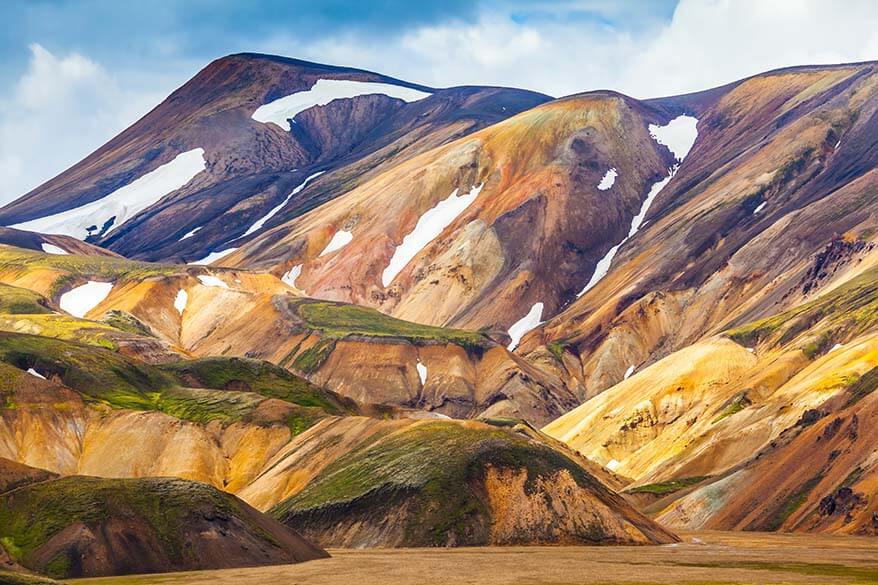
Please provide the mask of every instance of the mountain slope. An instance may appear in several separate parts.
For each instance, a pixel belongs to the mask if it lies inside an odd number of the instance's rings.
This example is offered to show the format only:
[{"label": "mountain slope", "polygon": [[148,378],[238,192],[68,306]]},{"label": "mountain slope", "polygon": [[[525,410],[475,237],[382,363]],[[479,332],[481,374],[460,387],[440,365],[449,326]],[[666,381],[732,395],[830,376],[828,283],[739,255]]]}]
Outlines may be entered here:
[{"label": "mountain slope", "polygon": [[544,104],[454,142],[419,155],[367,181],[337,199],[268,232],[222,259],[222,265],[268,269],[280,275],[293,271],[295,286],[311,296],[372,306],[397,317],[426,324],[506,330],[539,302],[544,318],[554,314],[586,285],[609,241],[623,238],[652,185],[667,174],[675,156],[650,134],[650,124],[664,125],[671,117],[666,109],[653,108],[619,94],[603,92],[570,97]]},{"label": "mountain slope", "polygon": [[[453,417],[516,416],[541,425],[576,405],[576,399],[554,375],[548,375],[505,350],[486,333],[425,326],[398,320],[368,308],[306,299],[275,276],[257,272],[134,262],[120,259],[48,255],[0,246],[0,282],[46,295],[40,306],[19,312],[50,311],[49,307],[62,309],[66,298],[83,290],[88,302],[78,320],[68,315],[18,315],[6,318],[6,330],[70,339],[80,336],[104,340],[107,346],[132,354],[154,355],[154,361],[172,361],[175,354],[185,356],[236,356],[267,360],[300,373],[317,384],[363,403],[433,410]],[[102,296],[90,297],[91,287],[106,287]],[[117,330],[120,325],[139,335]]]},{"label": "mountain slope", "polygon": [[699,115],[698,141],[668,185],[659,194],[642,230],[620,248],[605,279],[523,342],[522,352],[544,367],[560,368],[580,382],[587,398],[622,380],[627,370],[645,366],[678,349],[738,324],[770,315],[804,301],[874,264],[874,127],[877,102],[875,64],[866,64],[797,68],[763,74],[722,89]]},{"label": "mountain slope", "polygon": [[0,496],[0,536],[4,545],[25,566],[57,578],[160,572],[293,563],[328,557],[327,553],[304,539],[296,533],[235,498],[207,485],[170,478],[131,479],[107,479],[73,476],[22,487]]},{"label": "mountain slope", "polygon": [[[265,222],[272,209],[282,204],[281,215],[268,221],[268,225],[306,210],[350,187],[375,168],[387,166],[549,99],[539,94],[512,89],[467,87],[439,90],[423,87],[368,72],[264,55],[239,54],[214,61],[142,119],[75,166],[0,210],[0,223],[38,231],[54,231],[93,241],[131,258],[194,261],[244,235],[261,217]],[[309,97],[311,107],[296,115],[290,131],[282,127],[286,122],[254,119],[261,107],[290,95]],[[327,174],[285,204],[287,196],[307,177],[319,171]],[[354,96],[330,101],[333,96]]]}]

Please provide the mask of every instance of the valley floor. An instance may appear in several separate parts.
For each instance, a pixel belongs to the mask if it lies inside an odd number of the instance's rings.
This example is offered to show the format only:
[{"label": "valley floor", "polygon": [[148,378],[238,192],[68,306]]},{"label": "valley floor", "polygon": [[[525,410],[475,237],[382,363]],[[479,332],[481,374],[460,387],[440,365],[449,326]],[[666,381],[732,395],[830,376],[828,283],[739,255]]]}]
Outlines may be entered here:
[{"label": "valley floor", "polygon": [[859,584],[878,583],[878,538],[839,536],[703,532],[681,534],[685,543],[655,547],[491,547],[487,548],[331,550],[332,558],[295,565],[157,575],[75,580],[68,582],[77,585],[261,585],[265,583],[299,585],[340,585],[380,583],[384,585],[438,583],[445,585],[467,584],[578,585],[591,584],[618,585],[663,583],[710,585],[741,583],[777,584],[784,583]]}]

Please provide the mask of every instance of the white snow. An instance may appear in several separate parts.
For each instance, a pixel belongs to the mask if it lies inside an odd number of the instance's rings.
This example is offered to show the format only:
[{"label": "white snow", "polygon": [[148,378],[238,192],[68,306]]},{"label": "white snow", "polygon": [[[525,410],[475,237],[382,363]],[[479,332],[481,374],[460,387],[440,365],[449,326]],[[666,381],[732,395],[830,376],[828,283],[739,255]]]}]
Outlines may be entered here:
[{"label": "white snow", "polygon": [[199,226],[188,232],[181,237],[178,241],[182,241],[191,237],[195,235],[198,231],[202,229],[203,226]]},{"label": "white snow", "polygon": [[281,280],[286,284],[292,288],[296,288],[296,280],[301,274],[302,269],[302,265],[299,264],[294,266],[287,272],[282,276]]},{"label": "white snow", "polygon": [[841,141],[838,141],[835,146],[834,148],[836,151],[839,147],[841,143]]},{"label": "white snow", "polygon": [[[675,175],[679,167],[679,162],[670,168],[667,176],[653,184],[641,205],[640,211],[632,219],[628,235],[621,242],[610,248],[603,258],[596,264],[594,272],[585,287],[577,295],[577,299],[597,284],[609,271],[613,259],[620,248],[626,241],[635,235],[645,222],[645,216],[656,197]],[[691,149],[697,137],[696,125],[698,120],[690,116],[679,116],[664,126],[649,125],[650,135],[660,144],[666,145],[681,163]]]},{"label": "white snow", "polygon": [[196,277],[201,281],[204,286],[211,287],[215,287],[229,289],[229,286],[223,281],[216,276],[208,275],[200,275]]},{"label": "white snow", "polygon": [[471,188],[469,192],[465,195],[458,196],[458,189],[454,190],[449,196],[424,213],[419,219],[413,230],[403,238],[402,242],[395,250],[390,262],[383,272],[382,281],[384,287],[389,286],[394,279],[419,252],[442,233],[478,196],[484,184],[480,184]]},{"label": "white snow", "polygon": [[605,467],[610,471],[614,471],[619,467],[620,463],[620,462],[614,459],[611,459],[607,464]]},{"label": "white snow", "polygon": [[753,214],[757,214],[767,205],[767,201],[763,201],[754,209]]},{"label": "white snow", "polygon": [[180,289],[177,294],[174,302],[174,306],[177,311],[182,314],[187,305],[188,301],[188,294],[184,289]]},{"label": "white snow", "polygon": [[424,386],[427,378],[427,367],[419,361],[416,363],[416,367],[421,383],[422,387]]},{"label": "white snow", "polygon": [[755,348],[749,347],[748,347],[744,349],[747,349],[745,350],[751,353],[755,353]]},{"label": "white snow", "polygon": [[262,228],[265,223],[287,205],[290,199],[296,194],[302,191],[310,181],[324,173],[326,171],[320,171],[309,176],[286,197],[282,203],[273,208],[265,215],[259,219],[246,230],[244,234],[239,237],[244,237]]},{"label": "white snow", "polygon": [[518,345],[522,337],[528,332],[536,327],[542,322],[541,319],[544,305],[541,301],[534,304],[526,315],[510,327],[508,332],[512,340],[507,349],[512,352]]},{"label": "white snow", "polygon": [[87,283],[71,290],[61,295],[59,303],[61,309],[74,316],[81,318],[105,299],[109,294],[113,287],[113,283],[108,283],[92,281],[88,281]]},{"label": "white snow", "polygon": [[87,227],[96,226],[99,231],[107,221],[115,217],[113,224],[106,230],[105,235],[117,228],[133,216],[154,204],[167,195],[189,183],[196,175],[205,170],[204,149],[198,148],[177,155],[174,159],[100,199],[75,208],[51,215],[17,224],[9,227],[44,233],[68,235],[83,239],[89,234]]},{"label": "white snow", "polygon": [[627,380],[634,372],[636,368],[636,366],[631,364],[624,374],[623,379],[623,380]]},{"label": "white snow", "polygon": [[315,106],[323,106],[337,99],[346,99],[366,95],[381,94],[408,102],[413,102],[429,97],[430,93],[396,85],[383,83],[327,79],[319,79],[310,89],[289,95],[260,106],[251,116],[255,120],[264,123],[273,123],[288,131],[292,130],[288,121],[298,114]]},{"label": "white snow", "polygon": [[212,252],[203,258],[197,261],[190,262],[187,264],[194,265],[208,265],[213,263],[230,254],[238,249],[237,247],[232,247],[221,251],[216,252]]},{"label": "white snow", "polygon": [[610,169],[606,172],[597,186],[597,189],[602,191],[610,189],[614,184],[618,175],[616,167]]},{"label": "white snow", "polygon": [[46,243],[41,243],[41,247],[44,252],[49,254],[60,255],[68,255],[68,252],[61,248],[52,244]]},{"label": "white snow", "polygon": [[352,232],[344,230],[340,230],[334,234],[330,241],[324,249],[319,255],[320,257],[338,250],[342,248],[351,242],[353,238]]},{"label": "white snow", "polygon": [[28,368],[26,372],[31,375],[37,377],[41,379],[46,380],[46,377],[42,375],[34,369],[32,368]]},{"label": "white snow", "polygon": [[682,161],[690,151],[697,137],[697,124],[698,120],[691,116],[683,115],[675,118],[665,125],[661,126],[650,124],[649,129],[650,134],[657,143],[664,145],[672,152],[677,160]]},{"label": "white snow", "polygon": [[843,344],[837,343],[830,349],[828,353],[830,353],[839,349],[843,347]]}]

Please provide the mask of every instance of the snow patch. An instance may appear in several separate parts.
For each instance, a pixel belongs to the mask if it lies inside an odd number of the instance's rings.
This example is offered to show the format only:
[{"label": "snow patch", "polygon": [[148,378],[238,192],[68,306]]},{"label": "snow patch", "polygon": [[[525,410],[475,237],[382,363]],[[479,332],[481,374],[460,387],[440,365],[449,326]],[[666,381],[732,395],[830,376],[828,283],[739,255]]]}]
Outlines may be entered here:
[{"label": "snow patch", "polygon": [[[645,223],[645,216],[657,196],[675,175],[679,167],[679,162],[670,168],[667,176],[653,184],[644,200],[638,213],[632,219],[628,234],[621,242],[610,248],[603,258],[596,264],[594,272],[585,287],[577,295],[578,299],[597,284],[608,273],[615,255],[623,244],[629,239],[634,236]],[[697,132],[696,127],[698,120],[690,116],[679,116],[664,126],[649,125],[650,135],[660,144],[666,145],[680,162],[685,158],[697,138]]]},{"label": "snow patch", "polygon": [[201,281],[204,286],[211,287],[216,287],[220,288],[229,289],[229,286],[223,281],[216,276],[208,275],[200,275],[196,277]]},{"label": "snow patch", "polygon": [[174,306],[177,311],[182,314],[187,305],[188,301],[188,294],[184,289],[180,289],[177,294],[174,302]]},{"label": "snow patch", "polygon": [[416,364],[416,368],[419,376],[422,388],[424,386],[427,378],[427,367],[419,361]]},{"label": "snow patch", "polygon": [[323,174],[326,171],[320,171],[309,176],[286,197],[283,202],[273,208],[265,215],[259,219],[246,230],[244,234],[239,237],[244,237],[262,228],[264,224],[286,206],[292,197],[303,190],[310,181]]},{"label": "snow patch", "polygon": [[834,345],[827,353],[830,353],[839,349],[843,347],[843,344],[838,343]]},{"label": "snow patch", "polygon": [[675,118],[663,126],[649,124],[649,131],[651,136],[656,142],[665,146],[672,152],[677,160],[682,161],[689,152],[694,144],[697,137],[697,126],[698,120],[691,116],[683,115]]},{"label": "snow patch", "polygon": [[755,353],[755,348],[749,347],[748,347],[744,349],[747,349],[745,350],[751,353]]},{"label": "snow patch", "polygon": [[32,368],[28,368],[26,372],[31,375],[41,379],[46,380],[46,377],[42,375],[34,369]]},{"label": "snow patch", "polygon": [[631,364],[624,374],[623,379],[623,380],[627,380],[634,372],[636,368],[636,366]]},{"label": "snow patch", "polygon": [[292,130],[289,121],[302,112],[316,106],[323,106],[337,99],[347,99],[365,95],[381,94],[408,102],[413,102],[429,97],[430,93],[396,85],[384,83],[329,79],[319,79],[310,89],[294,93],[260,106],[252,115],[252,119],[264,123],[273,123],[287,131]]},{"label": "snow patch", "polygon": [[834,150],[838,150],[839,146],[840,148],[841,141],[838,141],[834,147]]},{"label": "snow patch", "polygon": [[606,465],[605,467],[609,470],[615,472],[618,468],[620,464],[620,462],[614,459],[611,459]]},{"label": "snow patch", "polygon": [[754,209],[753,214],[757,214],[767,205],[767,201],[763,201]]},{"label": "snow patch", "polygon": [[69,253],[63,249],[59,247],[52,244],[47,243],[43,242],[45,243],[41,243],[41,247],[44,252],[49,254],[60,255],[68,255]]},{"label": "snow patch", "polygon": [[331,240],[319,255],[321,257],[325,255],[336,251],[342,248],[351,242],[353,238],[352,231],[340,230],[334,234]]},{"label": "snow patch", "polygon": [[296,288],[296,280],[301,274],[302,269],[302,265],[300,264],[294,266],[280,278],[283,282],[292,288]]},{"label": "snow patch", "polygon": [[87,283],[71,290],[61,295],[59,305],[61,309],[74,316],[81,318],[105,299],[107,298],[113,287],[113,283],[108,283],[92,281],[88,281]]},{"label": "snow patch", "polygon": [[508,347],[508,351],[513,351],[518,345],[522,337],[528,332],[535,328],[542,323],[541,319],[544,306],[543,302],[538,302],[533,305],[528,313],[509,328],[508,332],[512,340]]},{"label": "snow patch", "polygon": [[174,159],[100,199],[73,209],[9,226],[14,228],[51,234],[67,235],[83,239],[89,235],[88,227],[96,226],[99,233],[108,220],[113,219],[113,223],[102,235],[107,235],[135,215],[156,203],[167,195],[185,185],[206,168],[204,149],[198,148],[177,155]]},{"label": "snow patch", "polygon": [[194,265],[208,265],[221,259],[222,258],[227,256],[238,249],[237,247],[233,247],[220,251],[216,252],[212,252],[203,258],[197,261],[190,262],[187,264]]},{"label": "snow patch", "polygon": [[390,262],[383,272],[382,277],[382,283],[384,287],[389,286],[395,278],[416,255],[438,236],[468,207],[473,203],[482,189],[484,184],[480,184],[471,188],[469,192],[465,195],[458,196],[458,189],[454,190],[449,196],[424,213],[419,219],[414,229],[404,237],[402,242],[395,250]]},{"label": "snow patch", "polygon": [[181,237],[178,241],[182,241],[186,239],[190,238],[195,235],[198,231],[202,229],[203,226],[199,226],[188,232]]},{"label": "snow patch", "polygon": [[606,172],[597,186],[597,189],[602,191],[610,189],[614,184],[618,175],[616,167],[610,169]]}]

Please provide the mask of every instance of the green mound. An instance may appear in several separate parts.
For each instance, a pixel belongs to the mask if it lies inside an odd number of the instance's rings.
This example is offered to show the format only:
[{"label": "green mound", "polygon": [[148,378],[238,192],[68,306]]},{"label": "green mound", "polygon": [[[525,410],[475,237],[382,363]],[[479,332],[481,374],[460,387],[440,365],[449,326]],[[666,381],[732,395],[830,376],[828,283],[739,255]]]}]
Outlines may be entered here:
[{"label": "green mound", "polygon": [[[507,470],[526,475],[525,493],[552,502],[558,495],[547,492],[546,482],[553,483],[560,472],[567,472],[578,487],[614,506],[616,496],[569,457],[540,440],[538,434],[523,426],[504,428],[475,423],[436,421],[377,433],[371,440],[332,463],[299,493],[273,507],[268,514],[302,531],[305,535],[326,546],[434,546],[542,542],[591,542],[613,541],[621,536],[599,521],[573,522],[574,527],[561,527],[549,511],[543,525],[538,519],[506,541],[490,532],[495,505],[487,495],[485,484],[488,469]],[[542,532],[542,526],[548,526],[550,534]]]},{"label": "green mound", "polygon": [[[251,559],[253,564],[262,564],[319,557],[320,552],[233,496],[205,484],[172,478],[114,479],[74,476],[31,485],[5,494],[0,500],[0,542],[11,557],[21,565],[56,578],[80,576],[236,566],[222,561],[222,553],[230,554],[229,560]],[[263,548],[241,553],[242,545]],[[301,551],[292,550],[296,539],[301,541]],[[210,538],[202,538],[211,532],[216,533]]]},{"label": "green mound", "polygon": [[22,315],[23,314],[44,314],[51,313],[51,309],[48,306],[48,302],[45,298],[38,294],[29,290],[0,283],[0,314]]},{"label": "green mound", "polygon": [[350,336],[400,338],[416,343],[452,343],[470,348],[485,347],[491,343],[490,339],[481,333],[419,324],[394,318],[373,309],[355,305],[305,299],[289,300],[294,311],[308,329],[318,330],[326,337],[338,339]]},{"label": "green mound", "polygon": [[[155,366],[140,362],[104,348],[39,336],[0,332],[0,361],[21,371],[33,368],[47,378],[57,377],[68,387],[80,393],[87,402],[101,403],[113,408],[159,411],[186,420],[202,423],[218,420],[225,423],[240,421],[261,423],[254,417],[256,408],[270,397],[281,400],[289,404],[286,422],[294,433],[303,431],[324,416],[357,412],[355,404],[268,363],[234,358],[212,358]],[[5,383],[0,380],[0,392],[9,393],[11,377]]]}]

